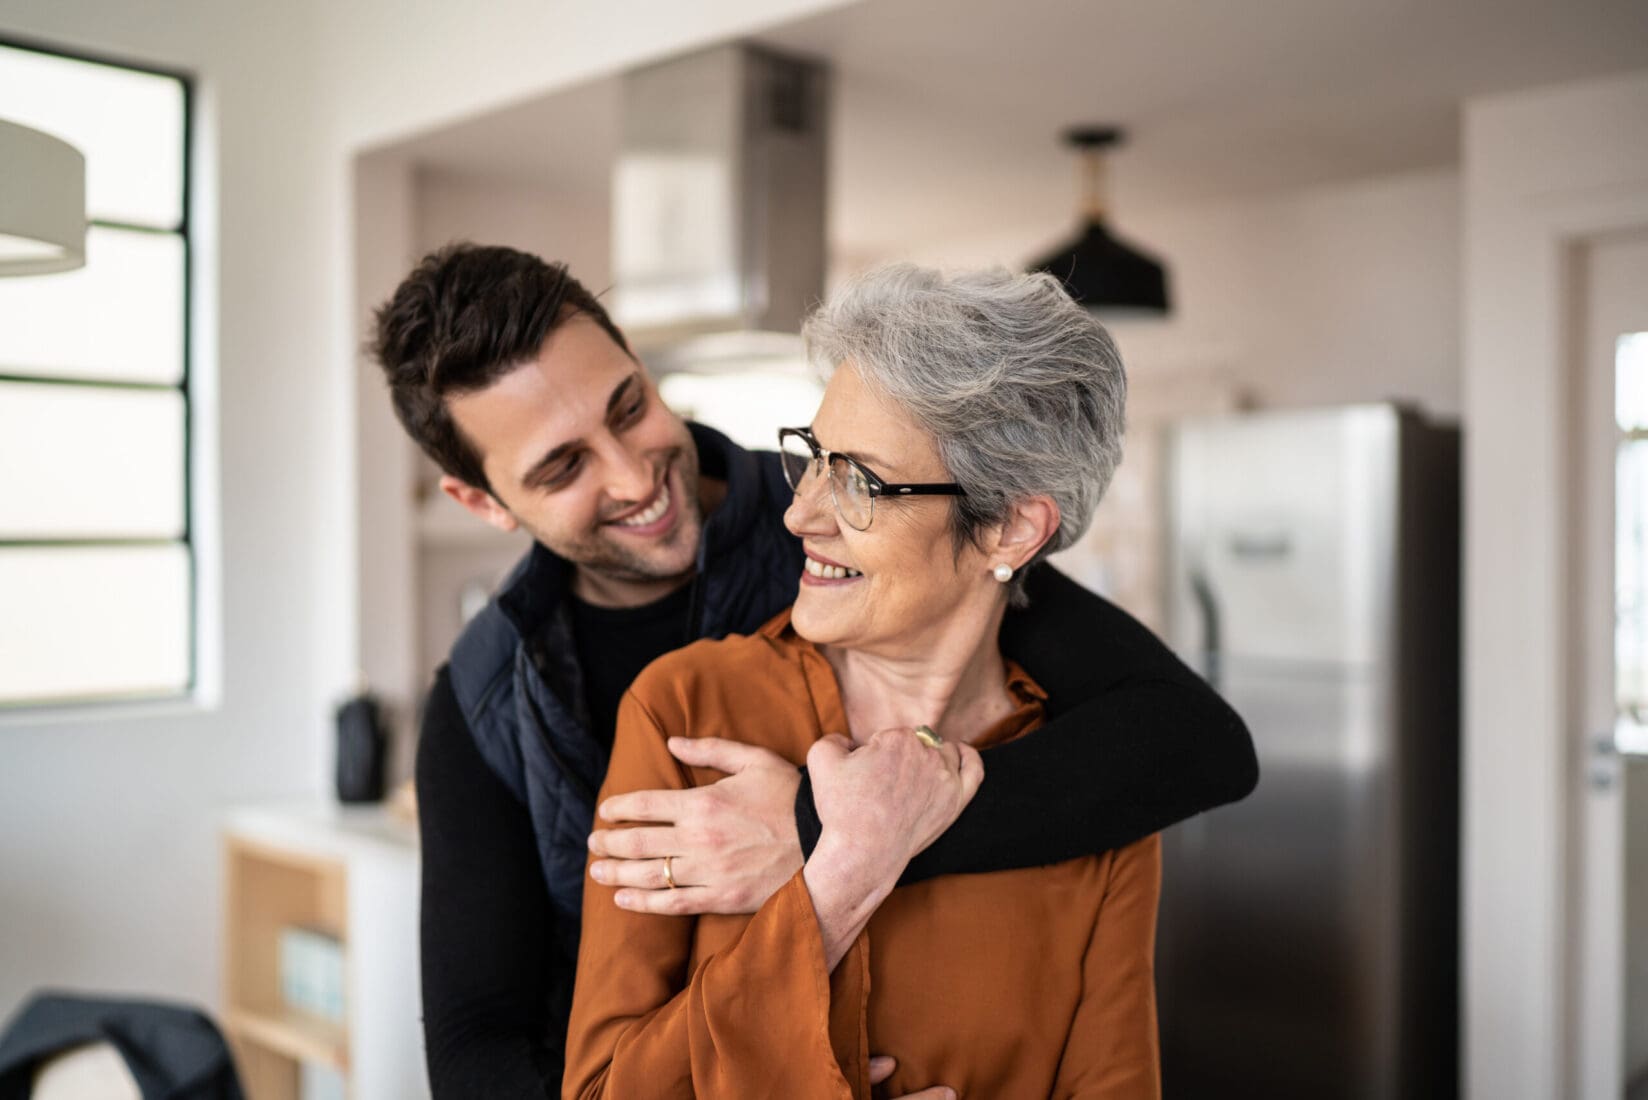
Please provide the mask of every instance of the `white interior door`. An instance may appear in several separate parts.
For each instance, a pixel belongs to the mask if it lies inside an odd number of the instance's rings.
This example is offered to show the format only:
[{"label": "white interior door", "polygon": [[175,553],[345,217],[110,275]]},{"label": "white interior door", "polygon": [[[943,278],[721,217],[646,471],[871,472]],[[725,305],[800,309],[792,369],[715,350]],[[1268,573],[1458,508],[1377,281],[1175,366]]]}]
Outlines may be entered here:
[{"label": "white interior door", "polygon": [[1584,366],[1575,409],[1574,644],[1570,649],[1580,797],[1574,800],[1577,880],[1571,897],[1578,910],[1571,926],[1577,933],[1571,1071],[1576,1097],[1648,1099],[1648,234],[1598,240],[1584,249],[1580,279]]}]

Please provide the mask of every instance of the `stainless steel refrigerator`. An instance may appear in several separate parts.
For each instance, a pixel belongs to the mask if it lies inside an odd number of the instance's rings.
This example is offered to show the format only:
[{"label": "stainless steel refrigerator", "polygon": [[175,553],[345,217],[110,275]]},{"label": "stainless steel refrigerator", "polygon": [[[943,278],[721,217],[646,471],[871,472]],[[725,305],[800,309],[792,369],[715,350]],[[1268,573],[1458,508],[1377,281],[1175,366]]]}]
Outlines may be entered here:
[{"label": "stainless steel refrigerator", "polygon": [[1168,830],[1157,962],[1164,1084],[1167,1097],[1431,1098],[1456,1096],[1458,1011],[1459,434],[1396,406],[1370,405],[1238,416],[1183,423],[1171,434],[1169,630],[1174,647],[1215,685],[1251,727],[1260,762],[1261,782],[1252,797]]}]

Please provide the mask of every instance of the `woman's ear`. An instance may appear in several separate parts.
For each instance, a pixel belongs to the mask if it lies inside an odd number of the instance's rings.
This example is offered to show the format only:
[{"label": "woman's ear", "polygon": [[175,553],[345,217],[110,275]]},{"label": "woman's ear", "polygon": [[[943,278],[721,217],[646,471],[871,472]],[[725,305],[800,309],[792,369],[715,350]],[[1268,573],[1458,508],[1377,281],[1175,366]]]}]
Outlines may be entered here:
[{"label": "woman's ear", "polygon": [[478,518],[502,531],[513,532],[518,528],[518,520],[488,492],[451,475],[443,475],[438,482],[441,490]]},{"label": "woman's ear", "polygon": [[1012,504],[1007,517],[999,529],[991,560],[992,564],[1005,563],[1017,571],[1030,561],[1047,541],[1056,533],[1061,519],[1058,504],[1044,493],[1019,499]]}]

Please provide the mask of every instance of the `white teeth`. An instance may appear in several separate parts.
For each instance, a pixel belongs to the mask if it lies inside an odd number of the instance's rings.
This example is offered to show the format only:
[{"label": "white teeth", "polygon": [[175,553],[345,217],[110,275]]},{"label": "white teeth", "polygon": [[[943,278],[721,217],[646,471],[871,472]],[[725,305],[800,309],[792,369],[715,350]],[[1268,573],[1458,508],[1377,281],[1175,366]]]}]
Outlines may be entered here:
[{"label": "white teeth", "polygon": [[839,566],[827,565],[815,559],[808,557],[805,562],[805,569],[808,574],[823,579],[840,579],[863,575],[860,571]]},{"label": "white teeth", "polygon": [[632,527],[646,526],[657,521],[668,511],[671,501],[669,486],[666,482],[654,504],[642,512],[630,517],[617,521],[617,525]]}]

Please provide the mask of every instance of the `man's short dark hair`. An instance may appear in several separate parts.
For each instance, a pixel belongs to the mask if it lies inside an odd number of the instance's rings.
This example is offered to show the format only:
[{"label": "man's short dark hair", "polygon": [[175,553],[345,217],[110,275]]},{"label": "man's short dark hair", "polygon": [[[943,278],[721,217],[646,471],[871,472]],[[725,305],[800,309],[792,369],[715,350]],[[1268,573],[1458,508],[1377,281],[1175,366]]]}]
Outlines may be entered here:
[{"label": "man's short dark hair", "polygon": [[426,256],[375,314],[375,332],[370,351],[387,376],[395,411],[409,434],[444,472],[490,492],[479,449],[459,431],[446,406],[445,397],[481,390],[536,356],[550,332],[576,314],[589,315],[627,354],[629,345],[594,295],[569,274],[564,264],[550,264],[533,255],[502,246],[481,246],[466,242],[449,245]]}]

